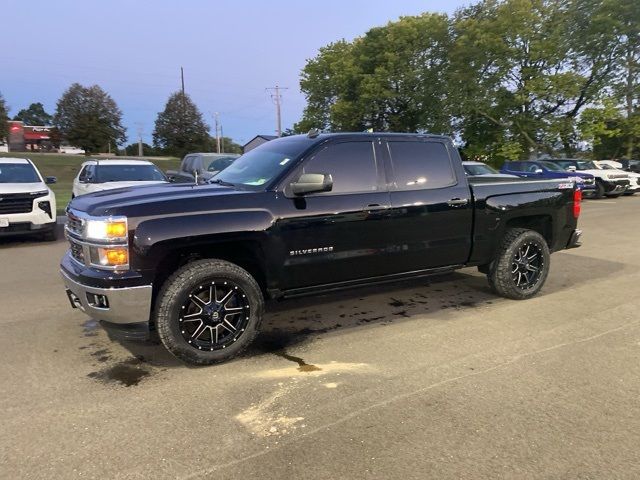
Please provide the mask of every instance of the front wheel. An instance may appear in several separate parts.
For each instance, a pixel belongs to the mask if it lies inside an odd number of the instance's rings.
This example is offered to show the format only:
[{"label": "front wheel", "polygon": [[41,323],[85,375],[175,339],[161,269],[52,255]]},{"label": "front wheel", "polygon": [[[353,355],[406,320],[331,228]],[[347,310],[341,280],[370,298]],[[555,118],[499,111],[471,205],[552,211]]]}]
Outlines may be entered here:
[{"label": "front wheel", "polygon": [[157,332],[163,345],[175,356],[188,363],[200,365],[206,365],[225,361],[241,353],[253,340],[258,333],[264,309],[264,300],[258,284],[250,274],[235,264],[221,260],[210,259],[195,261],[184,266],[174,273],[164,284],[158,296],[155,318]]},{"label": "front wheel", "polygon": [[545,239],[536,231],[520,228],[507,229],[495,258],[489,269],[488,278],[491,288],[500,295],[508,298],[521,300],[529,298],[537,294],[544,284],[548,275],[550,264],[550,251]]},{"label": "front wheel", "polygon": [[594,198],[598,199],[602,199],[605,195],[606,191],[606,189],[604,185],[601,181],[596,181],[596,190],[594,196]]}]

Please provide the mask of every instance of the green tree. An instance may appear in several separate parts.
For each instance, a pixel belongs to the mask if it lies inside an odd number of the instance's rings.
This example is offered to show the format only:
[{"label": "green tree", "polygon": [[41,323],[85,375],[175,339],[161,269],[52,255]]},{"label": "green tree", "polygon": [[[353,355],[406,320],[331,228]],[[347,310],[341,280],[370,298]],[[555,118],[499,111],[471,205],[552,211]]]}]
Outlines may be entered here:
[{"label": "green tree", "polygon": [[616,44],[607,30],[608,23],[600,0],[486,0],[457,12],[453,20],[454,42],[451,54],[451,95],[457,108],[455,114],[462,137],[469,147],[471,138],[482,143],[482,135],[477,135],[478,125],[493,125],[485,139],[484,150],[489,153],[507,152],[525,157],[552,152],[560,147],[567,154],[572,154],[577,144],[576,122],[585,107],[598,99],[612,72]]},{"label": "green tree", "polygon": [[26,125],[35,126],[50,125],[53,117],[46,112],[42,103],[39,102],[30,104],[28,108],[20,110],[14,117],[13,120],[22,121]]},{"label": "green tree", "polygon": [[122,114],[113,99],[97,85],[86,87],[74,82],[64,93],[58,102],[53,120],[60,133],[70,144],[84,149],[87,155],[100,151],[105,151],[113,144],[121,144],[126,141],[125,128],[121,125]]},{"label": "green tree", "polygon": [[[154,147],[148,144],[143,143],[143,156],[155,156],[160,154]],[[138,156],[138,143],[133,143],[126,146],[124,150],[127,156]]]},{"label": "green tree", "polygon": [[4,99],[4,98],[0,92],[0,141],[8,138],[9,131],[8,120],[8,108]]},{"label": "green tree", "polygon": [[199,151],[207,151],[212,147],[208,131],[209,127],[204,121],[201,113],[188,95],[177,92],[170,96],[163,111],[159,113],[155,122],[155,128],[153,132],[153,142],[155,147],[162,149],[168,154],[181,157],[190,152]]},{"label": "green tree", "polygon": [[321,49],[317,57],[309,61],[303,70],[301,78],[301,88],[307,99],[307,106],[302,119],[294,128],[298,131],[307,131],[311,128],[360,131],[371,128],[377,131],[414,131],[451,132],[445,73],[448,67],[449,29],[447,17],[439,14],[424,14],[416,17],[404,17],[383,27],[374,28],[353,42],[339,41]]}]

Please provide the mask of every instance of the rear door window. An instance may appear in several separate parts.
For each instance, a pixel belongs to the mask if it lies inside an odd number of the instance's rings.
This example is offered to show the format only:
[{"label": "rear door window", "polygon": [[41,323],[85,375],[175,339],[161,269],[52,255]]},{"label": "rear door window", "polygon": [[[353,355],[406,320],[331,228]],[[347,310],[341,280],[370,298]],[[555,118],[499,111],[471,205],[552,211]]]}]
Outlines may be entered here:
[{"label": "rear door window", "polygon": [[392,164],[396,190],[436,189],[456,184],[456,179],[452,164],[445,144],[441,142],[427,141],[389,141],[388,143]]}]

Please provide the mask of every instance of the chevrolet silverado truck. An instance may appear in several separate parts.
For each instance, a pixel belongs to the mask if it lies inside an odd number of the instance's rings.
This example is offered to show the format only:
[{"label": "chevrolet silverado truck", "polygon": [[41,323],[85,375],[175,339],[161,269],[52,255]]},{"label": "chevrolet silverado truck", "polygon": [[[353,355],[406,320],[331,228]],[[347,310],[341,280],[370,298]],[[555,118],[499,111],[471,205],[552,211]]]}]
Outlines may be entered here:
[{"label": "chevrolet silverado truck", "polygon": [[513,299],[528,299],[540,291],[549,273],[551,252],[580,246],[581,231],[577,229],[582,194],[573,181],[468,179],[457,151],[449,137],[417,134],[321,134],[314,132],[270,141],[247,153],[206,184],[172,184],[136,189],[127,188],[75,197],[68,206],[66,232],[70,247],[61,261],[61,272],[71,306],[100,321],[109,330],[133,338],[156,334],[167,349],[178,358],[193,364],[212,364],[238,355],[258,334],[266,301],[438,274],[474,266],[487,275],[490,287],[498,294]]}]

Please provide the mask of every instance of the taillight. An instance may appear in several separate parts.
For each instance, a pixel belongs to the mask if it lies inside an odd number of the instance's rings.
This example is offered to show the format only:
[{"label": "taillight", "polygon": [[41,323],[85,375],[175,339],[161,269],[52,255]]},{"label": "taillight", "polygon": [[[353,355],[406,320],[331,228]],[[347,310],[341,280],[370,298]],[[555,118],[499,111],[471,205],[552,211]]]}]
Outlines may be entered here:
[{"label": "taillight", "polygon": [[581,211],[582,191],[578,189],[576,189],[575,191],[574,189],[573,204],[573,214],[576,219],[580,216]]}]

